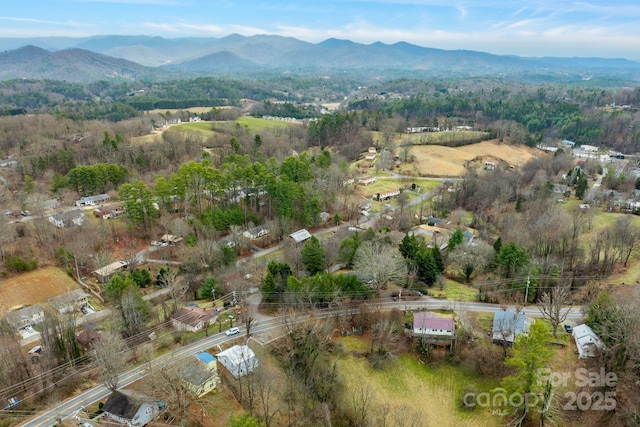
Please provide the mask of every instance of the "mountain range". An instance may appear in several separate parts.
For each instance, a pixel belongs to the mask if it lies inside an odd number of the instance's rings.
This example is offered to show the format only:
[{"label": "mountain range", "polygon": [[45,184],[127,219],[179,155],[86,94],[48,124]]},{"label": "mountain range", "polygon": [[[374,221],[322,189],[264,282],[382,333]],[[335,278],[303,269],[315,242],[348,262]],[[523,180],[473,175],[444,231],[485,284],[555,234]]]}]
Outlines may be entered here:
[{"label": "mountain range", "polygon": [[0,79],[27,78],[50,79],[85,82],[107,79],[129,81],[138,79],[161,80],[194,77],[208,75],[235,77],[288,73],[318,75],[355,72],[370,76],[403,77],[536,76],[540,79],[587,79],[595,75],[613,75],[632,82],[640,80],[640,62],[623,59],[588,58],[530,57],[499,55],[467,50],[444,50],[417,46],[405,42],[362,44],[347,40],[331,39],[315,44],[288,37],[269,35],[244,36],[233,34],[223,38],[183,38],[171,39],[147,36],[122,36],[112,35],[81,38],[56,37],[44,38],[0,38],[0,75]]}]

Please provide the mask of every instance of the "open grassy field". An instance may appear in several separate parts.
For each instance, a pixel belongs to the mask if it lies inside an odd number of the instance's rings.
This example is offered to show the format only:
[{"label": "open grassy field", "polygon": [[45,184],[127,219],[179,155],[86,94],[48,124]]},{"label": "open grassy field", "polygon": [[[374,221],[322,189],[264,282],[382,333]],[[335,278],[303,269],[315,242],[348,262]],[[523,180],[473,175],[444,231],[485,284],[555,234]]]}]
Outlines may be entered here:
[{"label": "open grassy field", "polygon": [[47,302],[49,298],[63,294],[72,290],[80,288],[81,287],[61,269],[54,267],[47,267],[38,270],[18,275],[18,276],[0,280],[0,314],[7,312],[13,308],[17,308],[25,305],[29,305]]},{"label": "open grassy field", "polygon": [[454,301],[477,301],[478,290],[470,286],[448,279],[446,279],[444,286],[441,291],[436,285],[428,291],[428,295],[436,298]]},{"label": "open grassy field", "polygon": [[494,140],[457,147],[449,147],[434,145],[414,146],[410,147],[410,154],[414,156],[416,160],[412,163],[402,165],[399,173],[414,173],[433,176],[459,176],[463,174],[465,162],[480,157],[487,161],[503,161],[511,165],[523,164],[533,158],[546,155],[545,153],[537,149],[520,145],[516,146],[501,144]]},{"label": "open grassy field", "polygon": [[237,124],[243,127],[246,127],[250,132],[255,133],[260,132],[266,129],[274,128],[278,128],[283,129],[292,126],[300,126],[299,124],[295,123],[273,120],[266,120],[259,118],[246,116],[242,116],[234,122],[213,122],[215,126],[218,123],[233,127]]},{"label": "open grassy field", "polygon": [[[404,425],[394,421],[394,415],[399,414],[404,421],[417,418],[426,426],[436,425],[441,427],[450,426],[494,426],[500,424],[500,419],[481,409],[471,412],[466,412],[460,409],[460,401],[465,386],[473,385],[479,390],[492,388],[484,379],[469,376],[459,369],[449,366],[428,367],[411,355],[399,356],[393,367],[383,370],[373,370],[367,360],[350,354],[339,359],[338,369],[347,387],[346,395],[357,396],[361,389],[369,389],[374,397],[371,406],[373,412],[387,404],[391,413],[389,425]],[[348,350],[359,352],[366,351],[366,340],[349,337],[341,340]]]},{"label": "open grassy field", "polygon": [[205,107],[191,107],[183,109],[156,109],[147,111],[147,113],[152,114],[164,114],[168,112],[174,114],[180,111],[186,111],[197,114],[200,114],[208,112],[215,108],[216,109],[220,109],[231,108],[227,106]]}]

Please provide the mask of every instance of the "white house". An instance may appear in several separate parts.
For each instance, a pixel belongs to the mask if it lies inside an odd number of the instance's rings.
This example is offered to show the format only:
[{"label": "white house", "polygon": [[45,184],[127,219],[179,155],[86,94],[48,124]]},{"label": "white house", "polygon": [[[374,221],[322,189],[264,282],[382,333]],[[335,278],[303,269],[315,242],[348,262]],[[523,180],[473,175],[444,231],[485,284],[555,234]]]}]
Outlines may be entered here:
[{"label": "white house", "polygon": [[379,200],[387,200],[393,197],[395,197],[399,196],[400,192],[400,190],[392,190],[382,193],[380,193]]},{"label": "white house", "polygon": [[90,206],[94,206],[110,201],[108,194],[104,193],[103,194],[95,195],[91,196],[83,197],[75,202],[76,206],[79,207]]},{"label": "white house", "polygon": [[52,224],[58,228],[70,227],[75,226],[79,226],[83,224],[84,218],[84,213],[78,209],[73,209],[75,210],[68,211],[53,215],[49,216],[48,220]]},{"label": "white house", "polygon": [[575,340],[578,350],[579,358],[591,358],[596,357],[600,354],[604,347],[604,344],[600,337],[597,336],[589,326],[582,324],[573,328],[572,334]]},{"label": "white house", "polygon": [[361,185],[369,185],[375,183],[376,181],[375,177],[371,175],[367,175],[358,179],[358,183]]},{"label": "white house", "polygon": [[176,311],[171,317],[172,326],[178,330],[193,332],[199,331],[209,324],[212,324],[216,316],[216,312],[214,308],[209,309],[205,309],[195,306],[185,306]]},{"label": "white house", "polygon": [[455,323],[452,317],[442,317],[434,313],[428,312],[418,312],[414,314],[413,335],[442,341],[454,339],[455,329]]},{"label": "white house", "polygon": [[256,369],[258,365],[258,360],[256,357],[254,352],[246,345],[236,345],[216,355],[217,359],[235,378],[239,378],[248,374]]},{"label": "white house", "polygon": [[247,230],[243,232],[243,236],[246,238],[251,239],[257,239],[267,235],[270,231],[267,227],[263,226],[258,226]]}]

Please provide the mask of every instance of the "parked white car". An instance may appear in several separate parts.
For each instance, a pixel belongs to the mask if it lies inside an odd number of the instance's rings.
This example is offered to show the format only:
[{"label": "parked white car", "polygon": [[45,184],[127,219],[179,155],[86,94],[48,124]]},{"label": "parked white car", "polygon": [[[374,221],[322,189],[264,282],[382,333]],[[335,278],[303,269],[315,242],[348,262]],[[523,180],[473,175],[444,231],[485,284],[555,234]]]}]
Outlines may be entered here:
[{"label": "parked white car", "polygon": [[224,332],[228,336],[230,336],[241,333],[238,327],[233,327]]}]

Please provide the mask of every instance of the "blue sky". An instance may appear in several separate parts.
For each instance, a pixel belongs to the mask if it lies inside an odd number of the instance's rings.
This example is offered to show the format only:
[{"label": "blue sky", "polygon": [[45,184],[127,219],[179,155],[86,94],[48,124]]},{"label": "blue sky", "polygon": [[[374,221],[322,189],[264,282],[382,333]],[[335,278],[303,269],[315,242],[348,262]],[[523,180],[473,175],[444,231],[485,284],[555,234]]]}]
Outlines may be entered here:
[{"label": "blue sky", "polygon": [[126,35],[156,35],[171,38],[188,36],[221,37],[234,33],[246,35],[269,34],[288,36],[315,43],[333,37],[364,43],[405,41],[422,46],[446,49],[468,49],[500,54],[512,54],[524,56],[578,56],[621,57],[640,61],[640,2],[633,0],[603,1],[523,0],[281,0],[14,0],[4,1],[0,12],[0,37],[83,36],[111,34]]}]

